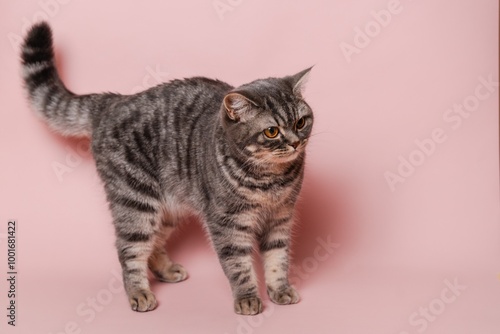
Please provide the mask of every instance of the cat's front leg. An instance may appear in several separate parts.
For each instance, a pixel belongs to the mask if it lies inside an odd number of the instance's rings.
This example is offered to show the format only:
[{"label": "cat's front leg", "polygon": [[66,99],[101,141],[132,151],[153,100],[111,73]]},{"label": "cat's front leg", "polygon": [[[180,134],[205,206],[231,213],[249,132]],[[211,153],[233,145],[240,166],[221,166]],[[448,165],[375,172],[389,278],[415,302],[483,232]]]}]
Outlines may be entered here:
[{"label": "cat's front leg", "polygon": [[223,217],[219,217],[219,219],[215,219],[210,222],[210,234],[224,272],[230,283],[234,300],[234,309],[237,314],[248,315],[254,315],[262,312],[262,303],[258,293],[257,280],[253,265],[252,257],[254,240],[254,232],[251,226],[243,219]]},{"label": "cat's front leg", "polygon": [[298,302],[300,298],[298,293],[289,283],[288,277],[289,265],[289,251],[291,235],[291,229],[293,222],[293,217],[285,215],[284,217],[277,218],[271,221],[265,233],[260,237],[259,244],[259,248],[263,257],[266,286],[269,297],[274,303],[283,305],[286,304],[293,304]]}]

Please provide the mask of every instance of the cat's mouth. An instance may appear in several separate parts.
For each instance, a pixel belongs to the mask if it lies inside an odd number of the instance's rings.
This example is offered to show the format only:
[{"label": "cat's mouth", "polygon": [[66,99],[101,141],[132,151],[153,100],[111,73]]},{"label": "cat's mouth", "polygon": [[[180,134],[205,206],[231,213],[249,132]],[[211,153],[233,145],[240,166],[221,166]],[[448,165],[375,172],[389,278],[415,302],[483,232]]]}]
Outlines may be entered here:
[{"label": "cat's mouth", "polygon": [[288,163],[292,162],[297,159],[304,150],[308,140],[303,140],[299,145],[295,146],[288,145],[286,148],[282,148],[271,151],[262,151],[254,153],[254,158],[255,158],[264,162],[276,164]]},{"label": "cat's mouth", "polygon": [[307,143],[307,139],[302,141],[299,145],[295,146],[288,145],[286,149],[281,149],[273,152],[272,154],[274,159],[278,162],[282,163],[286,162],[290,162],[296,159],[303,150],[305,146]]},{"label": "cat's mouth", "polygon": [[293,148],[289,148],[291,149],[273,152],[273,157],[276,162],[284,163],[285,162],[289,162],[295,160],[298,156],[300,152],[301,151],[297,148],[298,149]]}]

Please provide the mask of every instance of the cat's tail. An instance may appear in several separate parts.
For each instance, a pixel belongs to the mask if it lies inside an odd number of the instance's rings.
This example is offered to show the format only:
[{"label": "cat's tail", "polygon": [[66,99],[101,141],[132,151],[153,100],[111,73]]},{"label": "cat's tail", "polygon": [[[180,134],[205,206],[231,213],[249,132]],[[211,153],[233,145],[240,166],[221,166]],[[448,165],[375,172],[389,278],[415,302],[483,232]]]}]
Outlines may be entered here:
[{"label": "cat's tail", "polygon": [[117,96],[113,94],[99,94],[77,95],[68,90],[61,81],[55,66],[52,36],[52,32],[49,26],[45,21],[32,26],[24,40],[21,51],[22,65],[22,74],[29,101],[38,114],[47,122],[50,128],[65,136],[90,136],[91,130],[92,116],[97,113],[112,100]]}]

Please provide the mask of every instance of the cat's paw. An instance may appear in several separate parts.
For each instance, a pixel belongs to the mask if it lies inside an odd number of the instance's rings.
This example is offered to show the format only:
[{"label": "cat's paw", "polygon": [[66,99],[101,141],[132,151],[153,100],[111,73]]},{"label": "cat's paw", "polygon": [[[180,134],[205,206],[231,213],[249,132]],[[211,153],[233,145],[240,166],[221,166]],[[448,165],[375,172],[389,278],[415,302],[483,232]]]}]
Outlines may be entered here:
[{"label": "cat's paw", "polygon": [[258,314],[262,312],[262,303],[260,298],[256,296],[252,297],[249,297],[239,298],[235,300],[234,305],[234,309],[237,314],[244,315],[254,315]]},{"label": "cat's paw", "polygon": [[129,300],[131,307],[133,311],[141,312],[145,312],[154,310],[157,306],[157,301],[154,295],[151,291],[147,290],[136,290],[129,293]]},{"label": "cat's paw", "polygon": [[182,281],[188,278],[188,273],[181,264],[173,264],[167,269],[165,269],[161,271],[156,270],[152,270],[154,275],[158,280],[163,282],[174,283]]},{"label": "cat's paw", "polygon": [[268,293],[270,298],[274,303],[282,305],[293,304],[297,303],[300,299],[300,297],[298,293],[293,287],[289,286],[279,290],[275,290],[268,288]]}]

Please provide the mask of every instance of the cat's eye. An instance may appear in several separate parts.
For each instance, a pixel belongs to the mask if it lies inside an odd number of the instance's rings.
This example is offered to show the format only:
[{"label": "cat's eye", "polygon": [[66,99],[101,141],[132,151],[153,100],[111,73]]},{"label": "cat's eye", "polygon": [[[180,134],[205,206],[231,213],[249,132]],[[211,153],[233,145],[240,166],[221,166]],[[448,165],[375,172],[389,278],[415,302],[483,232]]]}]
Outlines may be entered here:
[{"label": "cat's eye", "polygon": [[298,120],[297,119],[296,125],[296,129],[300,130],[300,129],[304,128],[304,127],[306,123],[305,118],[303,117]]},{"label": "cat's eye", "polygon": [[264,130],[264,132],[265,136],[269,138],[275,138],[277,137],[279,133],[279,129],[276,127],[270,127]]}]

